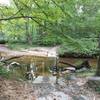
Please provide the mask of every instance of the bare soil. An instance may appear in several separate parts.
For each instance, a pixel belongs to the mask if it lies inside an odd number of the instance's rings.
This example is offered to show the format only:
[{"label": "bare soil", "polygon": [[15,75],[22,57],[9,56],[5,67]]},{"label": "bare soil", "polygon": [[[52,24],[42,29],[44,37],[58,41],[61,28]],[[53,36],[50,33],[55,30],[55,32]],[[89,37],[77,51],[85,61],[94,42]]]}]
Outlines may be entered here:
[{"label": "bare soil", "polygon": [[[77,80],[71,81],[73,80],[69,81],[66,81],[62,84],[63,83],[59,84],[46,83],[32,84],[33,83],[23,81],[21,82],[14,80],[10,80],[0,77],[0,100],[100,100],[100,94],[97,93],[90,88],[85,85],[86,81],[86,79],[84,78],[78,78]],[[63,81],[64,80],[60,81],[63,82]]]},{"label": "bare soil", "polygon": [[13,80],[8,80],[0,77],[0,100],[36,100],[34,93],[34,90],[32,89],[32,85],[24,82],[21,82]]}]

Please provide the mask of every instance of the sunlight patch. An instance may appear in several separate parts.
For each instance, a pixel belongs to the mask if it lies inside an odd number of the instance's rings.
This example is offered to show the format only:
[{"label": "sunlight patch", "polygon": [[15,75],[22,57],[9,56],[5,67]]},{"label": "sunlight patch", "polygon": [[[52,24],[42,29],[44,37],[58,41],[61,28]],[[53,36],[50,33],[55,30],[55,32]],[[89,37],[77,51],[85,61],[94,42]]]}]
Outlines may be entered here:
[{"label": "sunlight patch", "polygon": [[10,0],[0,0],[0,5],[3,5],[10,6]]}]

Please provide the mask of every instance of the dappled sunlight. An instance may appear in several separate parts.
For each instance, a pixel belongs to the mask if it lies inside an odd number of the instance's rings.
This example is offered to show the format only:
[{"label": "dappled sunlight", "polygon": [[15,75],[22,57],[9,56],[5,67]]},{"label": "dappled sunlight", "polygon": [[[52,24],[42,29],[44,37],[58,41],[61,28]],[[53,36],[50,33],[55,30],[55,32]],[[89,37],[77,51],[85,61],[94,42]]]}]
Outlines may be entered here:
[{"label": "dappled sunlight", "polygon": [[0,5],[10,6],[10,0],[0,0]]}]

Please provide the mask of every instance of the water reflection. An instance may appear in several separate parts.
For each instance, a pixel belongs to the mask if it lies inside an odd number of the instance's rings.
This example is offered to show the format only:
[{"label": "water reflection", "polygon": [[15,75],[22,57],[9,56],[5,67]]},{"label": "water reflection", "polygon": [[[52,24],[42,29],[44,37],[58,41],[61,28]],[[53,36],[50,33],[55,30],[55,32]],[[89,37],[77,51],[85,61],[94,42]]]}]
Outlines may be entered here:
[{"label": "water reflection", "polygon": [[22,56],[24,57],[19,57],[21,58],[11,60],[10,62],[17,62],[21,64],[21,69],[19,68],[15,69],[14,73],[16,74],[20,74],[20,76],[25,77],[28,79],[34,80],[35,79],[39,76],[48,76],[52,73],[49,72],[49,67],[53,66],[55,63],[55,58],[51,57],[52,58],[44,57],[38,57],[26,56]]},{"label": "water reflection", "polygon": [[[17,59],[10,60],[9,63],[12,62],[17,62],[21,64],[21,68],[15,68],[14,72],[12,72],[16,75],[14,76],[21,76],[22,78],[25,77],[27,78],[28,75],[32,81],[33,80],[42,76],[46,76],[43,78],[44,82],[46,81],[44,80],[49,81],[49,77],[48,79],[49,76],[52,77],[52,73],[50,71],[50,67],[54,66],[54,64],[55,66],[57,62],[58,64],[58,66],[63,67],[67,67],[67,65],[61,64],[58,63],[56,58],[52,57],[48,58],[50,57],[46,57],[32,56],[23,56]],[[68,62],[74,65],[77,65],[81,63],[84,59],[78,58],[59,58],[60,61]],[[96,67],[97,61],[97,59],[88,59],[89,62],[92,67]],[[56,79],[60,77],[59,76],[57,73],[56,78]],[[35,79],[31,79],[31,77],[32,77]],[[32,74],[31,74],[29,73],[34,73]],[[32,76],[30,75],[34,75]],[[56,81],[57,83],[57,80]]]}]

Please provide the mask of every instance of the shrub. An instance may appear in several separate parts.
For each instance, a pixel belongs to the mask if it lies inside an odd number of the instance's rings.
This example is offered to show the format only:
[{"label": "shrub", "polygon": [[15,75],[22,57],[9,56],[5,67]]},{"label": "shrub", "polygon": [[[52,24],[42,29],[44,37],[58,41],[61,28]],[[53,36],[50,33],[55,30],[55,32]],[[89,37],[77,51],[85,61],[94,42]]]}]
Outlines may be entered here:
[{"label": "shrub", "polygon": [[46,36],[45,36],[42,41],[42,44],[48,46],[54,46],[58,45],[62,43],[61,38],[54,34],[52,34],[54,35],[50,34]]},{"label": "shrub", "polygon": [[0,76],[7,78],[9,77],[10,72],[7,72],[7,71],[4,67],[0,66]]}]

